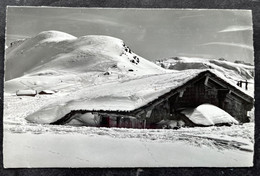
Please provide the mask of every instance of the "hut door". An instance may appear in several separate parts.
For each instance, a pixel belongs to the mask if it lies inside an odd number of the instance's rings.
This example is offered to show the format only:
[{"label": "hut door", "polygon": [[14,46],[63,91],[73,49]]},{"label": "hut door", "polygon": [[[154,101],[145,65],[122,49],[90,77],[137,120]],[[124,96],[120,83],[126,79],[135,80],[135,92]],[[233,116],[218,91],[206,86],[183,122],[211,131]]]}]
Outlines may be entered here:
[{"label": "hut door", "polygon": [[224,102],[229,91],[230,90],[218,90],[218,106],[222,109],[224,109],[224,105],[225,107]]},{"label": "hut door", "polygon": [[103,116],[101,122],[101,127],[110,127],[110,118],[107,116]]},{"label": "hut door", "polygon": [[118,127],[120,127],[120,123],[121,117],[116,117],[117,128]]}]

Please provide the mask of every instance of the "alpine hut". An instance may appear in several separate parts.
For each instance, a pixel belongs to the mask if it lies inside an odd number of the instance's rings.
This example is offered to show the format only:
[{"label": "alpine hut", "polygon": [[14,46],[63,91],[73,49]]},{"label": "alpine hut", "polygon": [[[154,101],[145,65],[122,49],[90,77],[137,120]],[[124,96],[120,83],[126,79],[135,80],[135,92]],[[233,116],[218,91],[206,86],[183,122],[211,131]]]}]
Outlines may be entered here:
[{"label": "alpine hut", "polygon": [[[95,88],[95,92],[99,93],[97,97],[94,92],[90,95],[86,95],[86,91],[82,90],[81,98],[74,101],[70,100],[62,106],[59,105],[51,107],[55,109],[56,114],[48,114],[48,119],[43,117],[40,123],[63,124],[68,124],[73,121],[78,121],[79,124],[85,122],[87,126],[86,120],[81,119],[81,114],[91,113],[93,118],[98,126],[111,127],[146,128],[159,128],[158,124],[163,121],[171,120],[176,121],[183,121],[188,125],[197,125],[191,123],[189,119],[184,116],[181,112],[188,108],[195,108],[203,104],[209,104],[215,106],[231,115],[236,120],[241,123],[248,122],[249,118],[246,113],[253,108],[254,101],[253,97],[235,83],[226,78],[223,74],[213,70],[188,70],[185,71],[155,75],[125,82],[120,84],[120,89],[114,87],[119,85],[106,85],[109,91],[102,91],[105,87]],[[42,118],[38,116],[46,113],[31,114],[26,120],[34,121]],[[50,112],[50,106],[47,111]]]}]

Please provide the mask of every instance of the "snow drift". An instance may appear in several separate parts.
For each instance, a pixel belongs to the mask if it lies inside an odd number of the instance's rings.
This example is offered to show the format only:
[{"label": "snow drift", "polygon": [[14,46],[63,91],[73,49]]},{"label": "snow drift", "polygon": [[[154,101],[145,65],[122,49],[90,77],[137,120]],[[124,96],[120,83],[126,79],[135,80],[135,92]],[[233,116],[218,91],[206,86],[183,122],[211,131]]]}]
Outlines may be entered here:
[{"label": "snow drift", "polygon": [[238,124],[238,121],[236,120],[229,114],[223,110],[213,105],[209,104],[203,104],[193,109],[186,109],[181,112],[183,114],[190,120],[195,124],[200,125],[208,126],[220,124]]}]

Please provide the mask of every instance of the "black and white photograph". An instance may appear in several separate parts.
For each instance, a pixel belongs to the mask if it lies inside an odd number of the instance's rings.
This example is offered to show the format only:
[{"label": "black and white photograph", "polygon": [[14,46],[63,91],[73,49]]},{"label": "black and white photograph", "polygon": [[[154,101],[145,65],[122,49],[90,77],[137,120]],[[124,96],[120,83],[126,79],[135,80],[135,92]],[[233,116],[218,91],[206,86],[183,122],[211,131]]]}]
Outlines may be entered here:
[{"label": "black and white photograph", "polygon": [[3,160],[4,168],[141,168],[162,167],[253,167],[255,117],[254,98],[255,76],[252,14],[252,10],[220,9],[125,8],[100,8],[20,6],[8,6],[6,11],[5,52],[3,127]]}]

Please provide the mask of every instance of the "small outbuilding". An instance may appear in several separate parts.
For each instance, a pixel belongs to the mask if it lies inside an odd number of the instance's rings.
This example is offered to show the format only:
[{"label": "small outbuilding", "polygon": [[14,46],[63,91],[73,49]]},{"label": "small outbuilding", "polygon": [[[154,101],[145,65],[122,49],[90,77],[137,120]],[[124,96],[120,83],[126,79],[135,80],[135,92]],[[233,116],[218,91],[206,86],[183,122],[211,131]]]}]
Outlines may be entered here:
[{"label": "small outbuilding", "polygon": [[30,89],[26,90],[20,90],[16,91],[16,95],[19,96],[33,96],[33,97],[37,95],[37,91],[35,90]]}]

